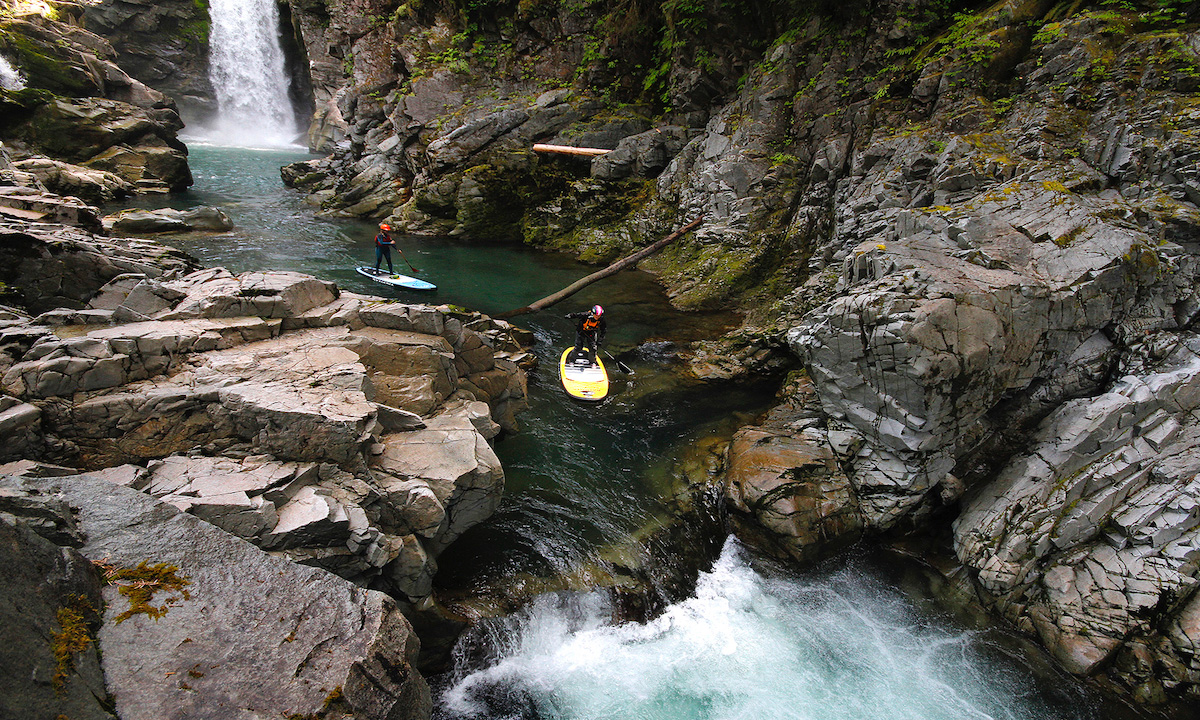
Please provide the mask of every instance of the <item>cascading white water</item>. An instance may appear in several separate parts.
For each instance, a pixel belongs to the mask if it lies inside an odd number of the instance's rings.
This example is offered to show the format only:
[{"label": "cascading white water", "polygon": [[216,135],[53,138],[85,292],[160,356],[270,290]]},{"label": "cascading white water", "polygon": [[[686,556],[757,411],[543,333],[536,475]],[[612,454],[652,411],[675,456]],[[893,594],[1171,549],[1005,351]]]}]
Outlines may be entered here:
[{"label": "cascading white water", "polygon": [[218,117],[210,140],[223,144],[276,147],[294,144],[297,133],[294,114],[287,95],[288,81],[279,33],[280,17],[274,0],[211,0],[209,8],[211,22],[210,43],[210,79],[217,95]]},{"label": "cascading white water", "polygon": [[0,55],[0,88],[7,90],[19,90],[25,87],[25,80],[16,68],[5,58]]},{"label": "cascading white water", "polygon": [[649,624],[610,624],[610,610],[600,594],[544,596],[520,617],[486,629],[484,642],[460,645],[458,663],[467,665],[466,653],[486,654],[485,669],[463,672],[441,698],[437,718],[535,718],[560,720],[654,718],[658,720],[1019,720],[1079,719],[1096,717],[1089,705],[1073,694],[1049,700],[1035,689],[1036,684],[1020,665],[974,632],[954,629],[920,613],[899,594],[868,574],[849,569],[821,578],[768,578],[752,569],[736,542],[729,542],[712,571],[702,575],[694,597],[672,606]]}]

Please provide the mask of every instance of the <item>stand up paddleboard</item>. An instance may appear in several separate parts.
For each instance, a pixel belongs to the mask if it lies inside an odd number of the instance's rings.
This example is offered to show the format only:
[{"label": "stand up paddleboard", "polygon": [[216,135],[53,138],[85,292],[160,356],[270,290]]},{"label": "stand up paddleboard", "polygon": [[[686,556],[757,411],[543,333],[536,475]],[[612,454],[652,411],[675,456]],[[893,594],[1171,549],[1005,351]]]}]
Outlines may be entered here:
[{"label": "stand up paddleboard", "polygon": [[597,355],[596,366],[588,362],[586,352],[582,353],[579,359],[573,357],[573,347],[569,347],[563,353],[560,359],[560,376],[564,389],[572,397],[584,400],[595,401],[603,399],[608,394],[609,384],[606,370]]},{"label": "stand up paddleboard", "polygon": [[412,290],[436,290],[436,285],[420,279],[409,276],[391,273],[368,266],[360,266],[355,269],[360,274],[380,283]]}]

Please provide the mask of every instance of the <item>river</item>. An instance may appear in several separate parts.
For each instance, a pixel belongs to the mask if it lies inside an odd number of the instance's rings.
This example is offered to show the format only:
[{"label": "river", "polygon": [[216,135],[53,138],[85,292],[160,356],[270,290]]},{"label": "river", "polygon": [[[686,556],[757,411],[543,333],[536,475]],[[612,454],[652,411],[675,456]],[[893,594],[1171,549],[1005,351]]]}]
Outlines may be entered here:
[{"label": "river", "polygon": [[[434,679],[436,718],[599,720],[778,718],[845,720],[999,718],[1018,720],[1113,720],[1129,717],[1059,673],[1001,629],[969,626],[937,608],[868,553],[800,574],[767,561],[729,538],[702,562],[693,593],[671,598],[660,614],[645,622],[625,621],[608,592],[587,588],[543,593],[515,613],[478,622],[458,643],[452,668]],[[518,319],[536,334],[539,368],[530,374],[530,408],[519,417],[520,431],[499,437],[495,448],[506,470],[506,497],[494,518],[466,534],[440,558],[439,591],[460,601],[501,591],[507,582],[567,575],[663,518],[662,496],[672,493],[675,463],[695,441],[723,437],[768,406],[773,385],[700,387],[676,372],[675,345],[719,334],[737,320],[730,315],[688,315],[673,310],[650,275],[628,270],[588,288],[553,309]],[[354,273],[353,266],[373,263],[374,223],[314,217],[314,210],[279,181],[279,166],[311,156],[300,150],[250,150],[190,143],[190,160],[197,185],[183,194],[137,199],[139,207],[215,205],[225,209],[237,226],[230,232],[161,237],[205,263],[238,272],[265,269],[299,271],[337,282],[344,290],[497,312],[525,305],[594,270],[565,256],[440,238],[397,238],[404,258],[439,289],[431,293],[390,290]],[[556,357],[574,332],[561,313],[603,303],[610,321],[608,349],[631,366],[633,375],[615,374],[613,396],[597,406],[567,400],[556,385]]]}]

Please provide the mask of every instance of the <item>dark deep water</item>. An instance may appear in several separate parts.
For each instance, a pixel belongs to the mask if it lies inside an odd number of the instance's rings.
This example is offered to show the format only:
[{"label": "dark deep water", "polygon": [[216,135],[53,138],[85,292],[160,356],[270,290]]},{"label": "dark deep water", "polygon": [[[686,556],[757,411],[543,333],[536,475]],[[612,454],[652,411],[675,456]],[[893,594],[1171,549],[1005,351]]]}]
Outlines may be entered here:
[{"label": "dark deep water", "polygon": [[[921,598],[870,557],[851,557],[804,574],[779,567],[730,540],[713,566],[703,568],[696,590],[647,623],[615,621],[609,594],[599,591],[545,593],[513,615],[480,622],[459,642],[454,669],[433,680],[437,718],[674,719],[788,718],[822,720],[1002,718],[1016,720],[1076,720],[1129,717],[1017,649],[1002,631],[965,627]],[[515,319],[536,334],[540,368],[530,374],[530,408],[520,416],[521,431],[499,438],[495,446],[506,471],[506,497],[497,515],[463,537],[440,558],[439,586],[459,598],[490,591],[517,577],[546,577],[570,571],[663,516],[659,498],[670,491],[673,465],[689,442],[726,435],[768,406],[774,383],[709,388],[684,382],[673,371],[672,343],[719,335],[734,317],[687,315],[672,309],[650,276],[626,271],[592,286],[548,311]],[[322,219],[278,178],[280,165],[312,157],[301,150],[256,150],[191,144],[195,188],[177,196],[141,198],[143,207],[213,205],[223,208],[238,226],[228,233],[163,236],[159,239],[195,255],[205,266],[223,266],[234,272],[271,269],[299,271],[337,282],[345,290],[432,304],[455,304],[492,313],[523,306],[595,270],[566,257],[509,246],[471,244],[452,239],[399,237],[399,248],[421,277],[439,285],[433,293],[392,290],[354,274],[353,266],[373,263],[374,222]],[[636,371],[631,378],[615,372],[611,398],[595,406],[571,402],[558,390],[556,355],[574,335],[562,313],[603,303],[610,319],[608,348]]]}]

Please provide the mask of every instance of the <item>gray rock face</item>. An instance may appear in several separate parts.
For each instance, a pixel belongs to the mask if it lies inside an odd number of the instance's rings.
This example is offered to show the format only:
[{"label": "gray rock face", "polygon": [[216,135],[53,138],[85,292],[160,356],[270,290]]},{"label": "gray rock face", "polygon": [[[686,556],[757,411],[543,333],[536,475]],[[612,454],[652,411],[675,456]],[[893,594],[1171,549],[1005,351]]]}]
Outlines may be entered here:
[{"label": "gray rock face", "polygon": [[115,61],[130,75],[171,97],[189,122],[200,120],[215,111],[216,102],[208,76],[208,55],[206,42],[208,22],[206,8],[185,0],[169,0],[165,2],[148,2],[144,0],[115,0],[108,2],[83,5],[83,22],[88,29],[106,38],[116,49]]},{"label": "gray rock face", "polygon": [[0,448],[0,463],[41,454],[41,410],[35,406],[5,395],[0,397],[0,437],[5,438],[4,446]]},{"label": "gray rock face", "polygon": [[51,192],[61,195],[78,197],[86,202],[99,204],[109,202],[135,194],[136,190],[134,185],[115,174],[105,170],[88,168],[46,158],[32,158],[14,163],[15,167],[33,176]]},{"label": "gray rock face", "polygon": [[314,715],[334,708],[360,718],[426,718],[431,710],[428,687],[412,665],[419,648],[415,633],[388,596],[364,590],[319,569],[303,567],[269,555],[215,527],[138,492],[82,475],[52,480],[5,480],[2,486],[10,490],[55,495],[79,510],[78,522],[88,541],[80,550],[87,558],[117,568],[134,568],[140,563],[171,565],[187,585],[157,590],[151,602],[165,612],[155,620],[141,612],[117,621],[132,606],[118,584],[104,588],[105,613],[98,637],[105,678],[119,717],[127,720],[184,715],[197,718],[258,718],[273,715]]},{"label": "gray rock face", "polygon": [[83,309],[100,288],[119,276],[136,273],[146,277],[157,277],[177,271],[189,271],[195,268],[194,260],[175,249],[145,240],[101,237],[82,230],[52,225],[39,226],[26,223],[0,221],[0,235],[5,241],[0,247],[0,281],[19,292],[26,308],[35,314],[60,308]]},{"label": "gray rock face", "polygon": [[[0,671],[4,679],[0,702],[0,715],[12,718],[65,716],[93,720],[111,720],[115,717],[104,707],[107,695],[95,635],[102,603],[99,574],[93,565],[76,550],[47,540],[21,521],[10,522],[11,515],[0,516],[0,560],[6,569],[5,581],[0,586]],[[60,667],[54,653],[60,647],[71,660]]]},{"label": "gray rock face", "polygon": [[[956,550],[1004,615],[1038,635],[1071,672],[1090,674],[1119,656],[1150,652],[1164,657],[1165,676],[1134,665],[1134,677],[1142,684],[1195,682],[1200,664],[1195,652],[1198,628],[1187,619],[1194,610],[1197,582],[1193,561],[1199,546],[1200,490],[1194,446],[1200,435],[1194,415],[1200,398],[1200,343],[1193,339],[1179,346],[1159,371],[1142,377],[1126,376],[1106,393],[1065,403],[1037,428],[1031,448],[1008,464],[995,481],[972,495],[955,525]],[[1171,618],[1165,625],[1152,621],[1152,617]]]},{"label": "gray rock face", "polygon": [[64,8],[63,22],[51,19],[40,13],[34,12],[6,19],[4,25],[5,33],[21,38],[22,42],[5,41],[6,54],[24,74],[29,87],[47,89],[60,96],[73,97],[101,97],[145,108],[173,109],[173,103],[162,93],[131,77],[117,65],[115,50],[105,39],[85,29],[77,22],[65,22],[74,8]]},{"label": "gray rock face", "polygon": [[[882,36],[840,56],[821,43],[822,19],[775,48],[735,102],[713,114],[703,136],[690,142],[657,180],[658,193],[676,219],[706,213],[705,227],[661,265],[679,305],[705,306],[743,287],[792,286],[775,321],[813,382],[815,417],[772,421],[741,431],[730,450],[727,491],[747,534],[782,555],[807,561],[859,535],[946,521],[965,502],[955,526],[956,549],[986,604],[1043,642],[1072,673],[1103,677],[1147,704],[1192,700],[1198,688],[1192,479],[1198,438],[1191,428],[1200,217],[1192,187],[1199,115],[1183,108],[1194,86],[1181,68],[1192,64],[1196,38],[1160,26],[1145,34],[1120,31],[1085,13],[1048,24],[1027,52],[1019,24],[1043,22],[1048,3],[1013,2],[978,13],[974,27],[998,46],[987,62],[954,50],[919,64],[916,85],[873,88],[865,77],[854,92],[839,91],[839,81],[899,46]],[[1161,73],[1141,74],[1169,46],[1188,58]],[[1098,37],[1115,59],[1109,74],[1090,75]],[[662,211],[652,205],[638,219],[657,224]],[[770,143],[797,136],[781,158]],[[903,35],[904,23],[873,22]],[[904,13],[899,3],[885,3],[879,11]]]},{"label": "gray rock face", "polygon": [[670,160],[680,153],[688,138],[686,128],[669,126],[622,138],[613,152],[597,157],[591,163],[591,176],[603,180],[616,180],[633,175],[649,178],[656,177],[666,168]]},{"label": "gray rock face", "polygon": [[[106,40],[82,28],[79,22],[58,22],[35,12],[4,20],[5,37],[19,38],[21,42],[3,41],[5,53],[25,72],[29,89],[22,98],[6,103],[4,133],[16,160],[37,161],[30,169],[56,192],[87,194],[89,200],[103,201],[132,192],[163,192],[184,189],[192,184],[185,146],[175,135],[184,126],[172,99],[127,75],[115,62],[116,54]],[[49,164],[40,155],[83,168]]]},{"label": "gray rock face", "polygon": [[185,146],[175,138],[175,132],[183,126],[173,111],[147,111],[129,104],[101,98],[59,98],[37,109],[28,122],[12,131],[13,136],[39,153],[89,167],[111,172],[142,191],[165,191],[186,189],[194,182],[187,164]]},{"label": "gray rock face", "polygon": [[[6,221],[14,221],[14,227],[21,227],[24,223],[45,221],[75,226],[94,232],[101,232],[101,225],[96,208],[86,204],[77,198],[59,196],[31,186],[0,186],[0,218]],[[31,176],[30,181],[36,182]]]},{"label": "gray rock face", "polygon": [[[1163,284],[1154,272],[1138,272],[1139,254],[1153,242],[1143,233],[1096,219],[1101,207],[1083,198],[1014,182],[976,198],[978,210],[946,215],[928,211],[895,213],[895,228],[879,237],[878,247],[861,245],[842,265],[845,294],[788,333],[794,350],[807,360],[828,412],[872,439],[872,452],[855,459],[857,483],[870,490],[872,524],[885,527],[909,511],[944,480],[968,446],[979,436],[979,424],[1005,395],[1037,389],[1048,396],[1094,391],[1105,370],[1078,387],[1058,388],[1039,379],[1061,377],[1060,369],[1080,361],[1098,328],[1109,326],[1149,329],[1175,326],[1172,304],[1188,289],[1194,266],[1169,245],[1150,250],[1156,259],[1180,258],[1179,273]],[[1072,232],[1070,252],[1051,240]]]}]

